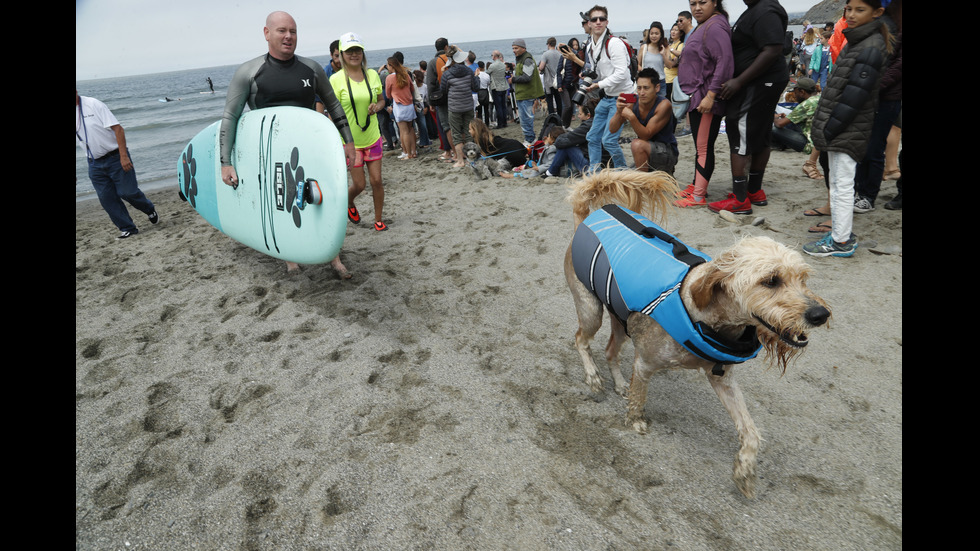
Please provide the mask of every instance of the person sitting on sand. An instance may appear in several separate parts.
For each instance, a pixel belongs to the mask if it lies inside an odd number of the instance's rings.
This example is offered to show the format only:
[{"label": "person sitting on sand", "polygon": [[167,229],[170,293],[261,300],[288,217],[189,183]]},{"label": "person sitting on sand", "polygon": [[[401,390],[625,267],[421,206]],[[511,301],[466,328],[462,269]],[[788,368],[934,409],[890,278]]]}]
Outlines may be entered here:
[{"label": "person sitting on sand", "polygon": [[485,156],[490,157],[504,158],[514,167],[523,166],[527,161],[528,152],[523,143],[517,140],[494,135],[488,127],[480,119],[472,119],[469,128],[474,142],[478,145]]},{"label": "person sitting on sand", "polygon": [[570,164],[571,168],[579,174],[584,173],[588,163],[588,146],[587,135],[592,125],[592,112],[598,100],[593,99],[578,107],[578,114],[581,124],[572,131],[563,133],[555,139],[556,152],[555,156],[546,172],[546,176],[551,177],[561,176],[562,171],[566,164]]},{"label": "person sitting on sand", "polygon": [[[551,167],[556,156],[557,148],[555,145],[556,139],[565,133],[564,127],[556,124],[547,135],[543,138],[544,148],[538,162],[532,166],[523,168],[520,172],[514,172],[513,177],[529,178],[544,177],[549,177],[548,171]],[[510,177],[509,175],[504,177]]]}]

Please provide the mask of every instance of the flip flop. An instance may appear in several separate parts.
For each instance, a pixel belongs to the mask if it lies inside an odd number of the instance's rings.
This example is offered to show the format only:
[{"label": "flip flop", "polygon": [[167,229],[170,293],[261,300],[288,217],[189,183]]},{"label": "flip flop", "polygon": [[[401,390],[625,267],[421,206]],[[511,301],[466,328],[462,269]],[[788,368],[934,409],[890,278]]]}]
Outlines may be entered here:
[{"label": "flip flop", "polygon": [[823,212],[818,208],[811,208],[803,212],[804,216],[829,216],[832,214],[828,212]]},{"label": "flip flop", "polygon": [[823,233],[830,232],[832,229],[831,223],[828,221],[824,221],[826,222],[821,222],[809,228],[807,232],[814,233]]}]

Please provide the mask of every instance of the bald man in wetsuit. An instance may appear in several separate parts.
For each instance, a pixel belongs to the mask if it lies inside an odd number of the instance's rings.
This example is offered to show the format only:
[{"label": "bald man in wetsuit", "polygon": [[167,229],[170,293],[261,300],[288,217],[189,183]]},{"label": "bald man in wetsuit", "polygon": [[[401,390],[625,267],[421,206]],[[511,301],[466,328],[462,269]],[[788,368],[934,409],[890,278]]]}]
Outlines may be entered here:
[{"label": "bald man in wetsuit", "polygon": [[[325,110],[337,128],[344,142],[344,152],[349,166],[354,160],[354,147],[352,135],[343,109],[333,92],[322,66],[310,59],[295,55],[297,40],[296,22],[287,12],[277,11],[267,17],[264,33],[269,52],[245,63],[237,69],[229,85],[219,136],[222,181],[229,186],[236,186],[238,182],[237,174],[231,163],[231,153],[236,137],[238,121],[247,102],[250,109],[283,106],[295,106],[313,109],[318,96]],[[340,276],[346,280],[350,275],[337,256],[331,263]],[[299,265],[286,261],[289,272],[297,269]]]}]

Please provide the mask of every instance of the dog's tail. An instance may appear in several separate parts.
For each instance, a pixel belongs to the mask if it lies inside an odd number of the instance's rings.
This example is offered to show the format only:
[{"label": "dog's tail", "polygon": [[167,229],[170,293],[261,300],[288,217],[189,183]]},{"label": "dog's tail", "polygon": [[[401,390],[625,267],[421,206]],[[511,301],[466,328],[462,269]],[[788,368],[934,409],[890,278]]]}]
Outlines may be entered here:
[{"label": "dog's tail", "polygon": [[616,204],[643,215],[652,220],[660,222],[664,220],[679,192],[678,182],[670,175],[663,171],[643,172],[634,170],[612,169],[604,169],[589,174],[569,187],[567,201],[572,204],[575,228],[594,210],[609,204]]}]

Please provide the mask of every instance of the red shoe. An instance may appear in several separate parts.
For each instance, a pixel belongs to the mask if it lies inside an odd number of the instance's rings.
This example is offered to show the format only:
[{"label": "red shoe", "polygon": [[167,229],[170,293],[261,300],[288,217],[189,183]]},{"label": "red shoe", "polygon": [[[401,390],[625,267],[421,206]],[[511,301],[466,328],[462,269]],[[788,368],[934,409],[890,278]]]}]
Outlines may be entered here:
[{"label": "red shoe", "polygon": [[348,217],[351,222],[356,224],[360,222],[361,219],[358,211],[356,207],[348,207]]},{"label": "red shoe", "polygon": [[374,229],[377,231],[385,231],[389,228],[381,221],[379,221],[374,224]]},{"label": "red shoe", "polygon": [[752,214],[752,203],[747,199],[743,202],[738,201],[734,196],[734,194],[730,194],[729,197],[723,200],[711,203],[708,206],[709,210],[716,213],[722,210],[726,210],[735,214]]},{"label": "red shoe", "polygon": [[761,206],[766,206],[768,203],[765,191],[761,189],[754,193],[748,193],[748,199],[752,205]]},{"label": "red shoe", "polygon": [[681,208],[706,206],[708,204],[703,196],[699,199],[692,195],[684,197],[674,202],[676,206]]},{"label": "red shoe", "polygon": [[689,184],[685,189],[679,192],[678,197],[682,199],[689,197],[693,194],[695,188],[694,184]]}]

